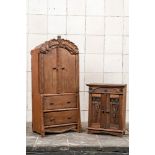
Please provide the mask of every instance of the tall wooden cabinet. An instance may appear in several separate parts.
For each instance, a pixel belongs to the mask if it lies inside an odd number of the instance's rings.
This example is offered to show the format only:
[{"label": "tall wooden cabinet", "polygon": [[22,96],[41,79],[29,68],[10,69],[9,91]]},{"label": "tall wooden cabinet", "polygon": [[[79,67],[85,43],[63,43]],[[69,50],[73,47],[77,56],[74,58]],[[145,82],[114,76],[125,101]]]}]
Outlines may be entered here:
[{"label": "tall wooden cabinet", "polygon": [[54,39],[46,42],[38,46],[31,51],[32,59],[32,119],[32,125],[33,131],[39,133],[43,135],[47,132],[52,132],[59,133],[71,130],[80,131],[80,115],[79,92],[79,55],[77,46],[73,43],[67,40],[62,39],[59,36],[58,39]]},{"label": "tall wooden cabinet", "polygon": [[126,85],[120,84],[121,85],[115,84],[95,84],[91,83],[93,84],[87,84],[88,87],[89,85],[89,107],[88,126],[88,133],[107,133],[115,135],[121,135],[125,134],[125,124],[126,104]]}]

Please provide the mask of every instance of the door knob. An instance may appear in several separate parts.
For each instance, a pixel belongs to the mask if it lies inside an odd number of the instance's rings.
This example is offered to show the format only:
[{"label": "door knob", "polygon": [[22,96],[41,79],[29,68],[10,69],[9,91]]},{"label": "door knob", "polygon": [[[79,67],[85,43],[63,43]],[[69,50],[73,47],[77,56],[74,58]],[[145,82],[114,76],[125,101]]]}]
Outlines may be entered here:
[{"label": "door knob", "polygon": [[57,67],[53,67],[54,70],[58,70],[58,68]]}]

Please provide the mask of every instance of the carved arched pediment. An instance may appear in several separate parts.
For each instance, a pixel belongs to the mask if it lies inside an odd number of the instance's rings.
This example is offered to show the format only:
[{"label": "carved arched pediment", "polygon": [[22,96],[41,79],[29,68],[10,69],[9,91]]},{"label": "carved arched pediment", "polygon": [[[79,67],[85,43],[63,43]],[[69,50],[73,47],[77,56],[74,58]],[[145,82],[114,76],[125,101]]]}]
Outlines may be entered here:
[{"label": "carved arched pediment", "polygon": [[78,54],[78,47],[72,42],[68,40],[62,39],[60,38],[62,37],[58,37],[58,39],[52,39],[48,41],[47,41],[44,43],[36,47],[35,49],[39,49],[40,53],[46,54],[47,53],[52,49],[55,48],[63,48],[70,52],[72,54]]}]

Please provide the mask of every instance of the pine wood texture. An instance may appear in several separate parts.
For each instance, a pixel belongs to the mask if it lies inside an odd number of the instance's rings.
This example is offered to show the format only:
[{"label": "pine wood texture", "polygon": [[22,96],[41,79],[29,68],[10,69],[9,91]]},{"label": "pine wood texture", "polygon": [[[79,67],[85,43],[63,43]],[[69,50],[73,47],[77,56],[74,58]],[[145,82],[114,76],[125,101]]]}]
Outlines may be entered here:
[{"label": "pine wood texture", "polygon": [[60,133],[67,131],[72,130],[80,132],[81,124],[80,115],[79,92],[79,55],[77,46],[73,43],[68,40],[65,40],[58,37],[58,39],[53,39],[46,42],[38,46],[31,51],[32,59],[32,125],[33,131],[39,133],[44,136],[46,132]]},{"label": "pine wood texture", "polygon": [[93,83],[91,84],[87,84],[88,87],[89,85],[89,105],[88,124],[88,133],[108,133],[114,135],[122,136],[125,132],[125,125],[126,105],[126,89],[127,85],[125,84],[99,84]]}]

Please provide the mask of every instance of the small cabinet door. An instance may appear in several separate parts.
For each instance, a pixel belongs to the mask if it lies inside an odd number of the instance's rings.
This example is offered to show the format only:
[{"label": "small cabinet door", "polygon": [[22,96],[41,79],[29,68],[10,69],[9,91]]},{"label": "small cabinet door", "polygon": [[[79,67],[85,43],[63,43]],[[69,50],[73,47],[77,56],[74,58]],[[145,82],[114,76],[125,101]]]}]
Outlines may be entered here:
[{"label": "small cabinet door", "polygon": [[117,130],[121,129],[121,116],[122,110],[121,106],[122,102],[122,95],[108,94],[102,94],[101,99],[102,97],[101,102],[101,118],[100,120],[101,124],[101,128],[110,129],[119,129]]},{"label": "small cabinet door", "polygon": [[101,94],[90,94],[90,100],[89,115],[89,120],[88,124],[89,122],[89,127],[98,128],[100,128],[101,118],[101,109],[100,111],[101,107]]},{"label": "small cabinet door", "polygon": [[89,118],[89,126],[94,128],[98,128],[111,129],[120,130],[121,128],[121,116],[122,112],[121,108],[122,100],[122,95],[113,95],[106,93],[108,94],[92,94],[90,95],[91,100],[89,112],[89,116],[92,116],[90,117]]}]

